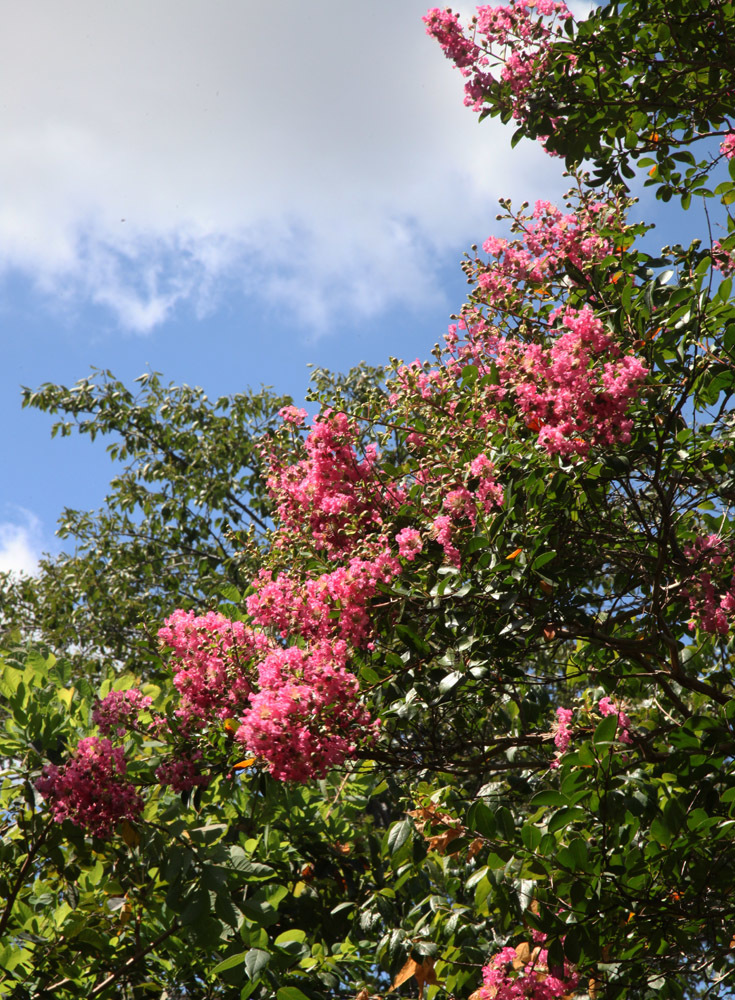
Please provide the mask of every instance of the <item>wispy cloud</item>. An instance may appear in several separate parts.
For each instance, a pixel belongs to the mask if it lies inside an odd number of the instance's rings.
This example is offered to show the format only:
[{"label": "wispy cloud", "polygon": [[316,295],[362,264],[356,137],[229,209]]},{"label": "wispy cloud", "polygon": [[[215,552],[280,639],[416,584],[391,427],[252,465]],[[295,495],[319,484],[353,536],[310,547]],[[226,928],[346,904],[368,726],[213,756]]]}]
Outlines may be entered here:
[{"label": "wispy cloud", "polygon": [[36,571],[41,553],[41,523],[37,517],[29,511],[18,508],[14,516],[14,520],[0,522],[0,572],[14,572],[32,575]]},{"label": "wispy cloud", "polygon": [[[72,305],[90,302],[108,309],[121,326],[144,334],[171,317],[177,307],[207,312],[234,280],[241,289],[317,330],[347,315],[371,316],[397,303],[415,305],[436,294],[436,274],[448,253],[491,232],[497,197],[508,194],[521,198],[560,189],[558,166],[533,147],[509,153],[507,132],[495,122],[480,125],[462,105],[462,81],[422,29],[423,0],[380,0],[360,5],[328,0],[315,5],[279,0],[260,5],[229,0],[210,5],[161,0],[154,4],[121,4],[107,0],[42,1],[17,7],[0,40],[0,76],[4,97],[0,113],[0,271],[22,273],[47,294]],[[539,175],[550,182],[539,192]]]}]

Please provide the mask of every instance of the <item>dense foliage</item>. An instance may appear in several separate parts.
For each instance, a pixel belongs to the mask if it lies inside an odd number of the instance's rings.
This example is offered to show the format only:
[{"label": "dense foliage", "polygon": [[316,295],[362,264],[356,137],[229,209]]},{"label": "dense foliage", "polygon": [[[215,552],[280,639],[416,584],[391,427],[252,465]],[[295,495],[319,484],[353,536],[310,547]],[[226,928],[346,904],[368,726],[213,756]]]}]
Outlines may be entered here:
[{"label": "dense foliage", "polygon": [[[430,10],[425,24],[467,79],[467,102],[483,115],[499,115],[567,160],[572,186],[567,205],[504,206],[509,232],[465,258],[471,293],[430,362],[314,379],[314,417],[267,392],[209,405],[198,390],[165,388],[151,375],[137,399],[111,377],[27,394],[27,402],[77,421],[83,432],[120,435],[112,450],[131,465],[116,478],[107,508],[94,516],[68,512],[64,522],[79,551],[43,565],[39,578],[5,585],[6,648],[0,687],[3,845],[0,849],[0,995],[12,997],[276,997],[280,1000],[399,995],[485,999],[730,996],[735,975],[735,718],[732,665],[735,618],[735,428],[728,403],[735,387],[735,224],[733,4],[719,0],[613,2],[578,23],[558,0],[479,10],[470,26],[448,11]],[[660,200],[704,198],[711,231],[655,257],[642,248],[647,226],[632,222],[629,191],[638,167]]]}]

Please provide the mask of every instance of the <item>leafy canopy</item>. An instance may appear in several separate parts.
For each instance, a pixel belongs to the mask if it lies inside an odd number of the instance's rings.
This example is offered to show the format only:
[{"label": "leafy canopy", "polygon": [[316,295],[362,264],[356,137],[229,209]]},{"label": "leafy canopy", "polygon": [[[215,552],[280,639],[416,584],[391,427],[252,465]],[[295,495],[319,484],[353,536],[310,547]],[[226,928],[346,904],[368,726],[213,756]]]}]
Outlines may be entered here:
[{"label": "leafy canopy", "polygon": [[[735,624],[734,435],[733,421],[735,136],[732,125],[735,11],[729,2],[635,0],[603,6],[578,23],[557,0],[482,9],[468,27],[449,11],[430,10],[425,25],[467,79],[467,102],[483,115],[499,116],[565,159],[573,184],[567,205],[503,206],[511,231],[464,259],[471,293],[430,362],[314,378],[314,418],[266,391],[210,404],[199,389],[167,387],[148,375],[137,398],[106,372],[69,389],[46,385],[26,403],[62,415],[61,428],[116,435],[112,456],[128,463],[99,514],[65,513],[62,525],[78,552],[45,562],[37,579],[6,582],[3,604],[8,630],[0,683],[3,845],[0,849],[0,995],[15,997],[359,997],[588,998],[724,996],[732,994],[735,906],[732,633]],[[640,247],[647,226],[631,223],[628,190],[637,168],[662,200],[705,198],[712,231],[654,257]]]}]

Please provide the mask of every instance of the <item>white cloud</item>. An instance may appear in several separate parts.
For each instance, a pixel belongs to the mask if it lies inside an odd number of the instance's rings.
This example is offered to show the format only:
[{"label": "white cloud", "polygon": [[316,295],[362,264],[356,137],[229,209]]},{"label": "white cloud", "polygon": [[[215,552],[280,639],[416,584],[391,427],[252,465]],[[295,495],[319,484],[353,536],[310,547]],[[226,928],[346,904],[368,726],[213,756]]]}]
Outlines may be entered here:
[{"label": "white cloud", "polygon": [[76,304],[92,301],[109,309],[122,326],[145,333],[167,318],[180,303],[205,312],[230,281],[317,329],[352,311],[362,318],[397,303],[418,304],[436,295],[436,273],[447,254],[491,232],[498,196],[535,197],[559,190],[559,167],[534,148],[509,150],[509,133],[494,121],[481,124],[462,104],[462,79],[426,34],[420,19],[427,0],[374,0],[370,3],[226,0],[159,0],[149,4],[99,0],[38,0],[16,6],[0,37],[0,272],[21,272],[49,294]]},{"label": "white cloud", "polygon": [[41,550],[41,521],[29,511],[17,509],[24,522],[12,521],[0,522],[0,572],[13,572],[31,575],[36,571]]}]

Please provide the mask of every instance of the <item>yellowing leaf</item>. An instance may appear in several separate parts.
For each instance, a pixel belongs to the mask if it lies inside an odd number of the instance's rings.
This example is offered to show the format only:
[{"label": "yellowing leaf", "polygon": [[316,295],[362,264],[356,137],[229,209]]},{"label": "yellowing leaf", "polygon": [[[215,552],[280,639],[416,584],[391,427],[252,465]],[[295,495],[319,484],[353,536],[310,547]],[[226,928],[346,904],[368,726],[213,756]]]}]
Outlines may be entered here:
[{"label": "yellowing leaf", "polygon": [[133,848],[138,846],[140,842],[140,837],[138,833],[128,820],[123,820],[121,824],[121,833],[124,841],[128,847]]}]

